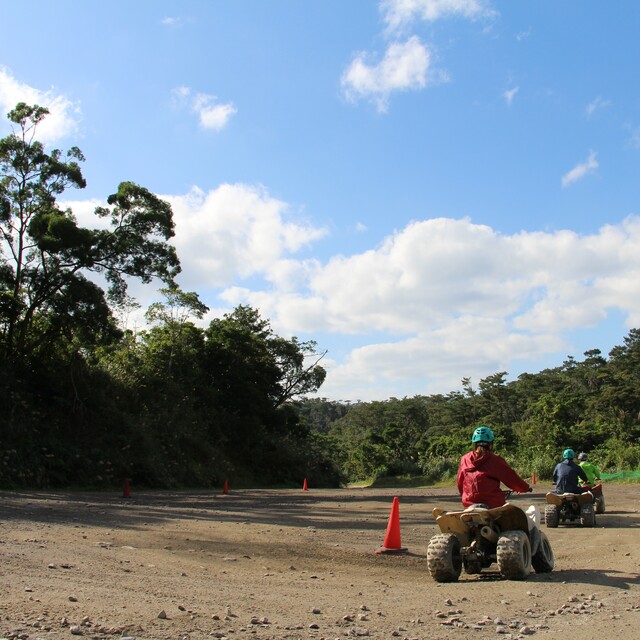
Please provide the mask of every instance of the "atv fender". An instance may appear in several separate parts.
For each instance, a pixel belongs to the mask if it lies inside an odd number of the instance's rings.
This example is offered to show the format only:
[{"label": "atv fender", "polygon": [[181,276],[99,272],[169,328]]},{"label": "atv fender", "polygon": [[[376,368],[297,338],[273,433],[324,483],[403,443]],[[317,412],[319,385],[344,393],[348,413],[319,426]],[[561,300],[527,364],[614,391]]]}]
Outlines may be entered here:
[{"label": "atv fender", "polygon": [[469,524],[496,526],[502,531],[519,530],[529,534],[528,518],[522,509],[509,503],[492,509],[470,507],[462,511],[450,512],[436,508],[432,512],[440,529],[443,533],[454,533],[460,540],[462,545],[467,547],[470,542],[469,531]]},{"label": "atv fender", "polygon": [[570,493],[558,494],[552,492],[546,493],[546,502],[549,504],[553,504],[559,507],[561,507],[564,500],[575,501],[581,505],[586,504],[590,504],[594,502],[594,495],[589,491],[577,494]]}]

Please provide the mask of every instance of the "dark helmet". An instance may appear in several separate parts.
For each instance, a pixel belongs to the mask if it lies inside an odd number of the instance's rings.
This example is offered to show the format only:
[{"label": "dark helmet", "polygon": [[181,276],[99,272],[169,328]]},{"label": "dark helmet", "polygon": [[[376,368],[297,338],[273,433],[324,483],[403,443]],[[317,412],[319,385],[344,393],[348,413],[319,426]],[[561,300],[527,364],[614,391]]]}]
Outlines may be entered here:
[{"label": "dark helmet", "polygon": [[563,454],[563,458],[566,459],[573,459],[575,456],[575,452],[571,449],[569,448],[564,450]]},{"label": "dark helmet", "polygon": [[578,460],[582,461],[586,461],[588,458],[588,454],[585,452],[580,452],[578,456]]},{"label": "dark helmet", "polygon": [[472,443],[477,444],[475,443],[484,442],[489,443],[493,442],[495,437],[493,431],[489,428],[485,426],[480,426],[474,430],[472,437]]}]

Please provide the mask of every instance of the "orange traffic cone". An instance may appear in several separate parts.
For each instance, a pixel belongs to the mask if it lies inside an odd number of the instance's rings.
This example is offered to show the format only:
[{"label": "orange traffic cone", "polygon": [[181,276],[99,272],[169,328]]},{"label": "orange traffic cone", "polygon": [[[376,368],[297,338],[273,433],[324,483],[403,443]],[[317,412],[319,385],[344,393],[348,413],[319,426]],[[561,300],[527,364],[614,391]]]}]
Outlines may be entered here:
[{"label": "orange traffic cone", "polygon": [[228,484],[228,480],[225,480],[223,486],[223,494],[226,495],[228,494],[229,490]]},{"label": "orange traffic cone", "polygon": [[308,491],[308,486],[306,477],[303,482],[303,485],[302,490],[304,491]]},{"label": "orange traffic cone", "polygon": [[131,496],[129,479],[125,479],[124,484],[123,493],[122,497],[125,498],[130,498]]},{"label": "orange traffic cone", "polygon": [[532,475],[532,479],[531,484],[534,485],[536,484],[537,480],[535,472],[533,472]]},{"label": "orange traffic cone", "polygon": [[383,545],[374,553],[379,554],[394,554],[405,553],[409,550],[401,546],[401,539],[399,517],[399,500],[396,496],[393,501]]}]

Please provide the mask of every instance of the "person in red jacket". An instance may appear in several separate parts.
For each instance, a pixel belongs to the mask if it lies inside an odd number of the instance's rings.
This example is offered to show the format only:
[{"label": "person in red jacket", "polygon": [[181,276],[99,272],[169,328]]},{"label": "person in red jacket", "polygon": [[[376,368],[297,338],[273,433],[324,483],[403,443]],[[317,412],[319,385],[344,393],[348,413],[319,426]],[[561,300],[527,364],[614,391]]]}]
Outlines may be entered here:
[{"label": "person in red jacket", "polygon": [[514,491],[521,493],[531,491],[531,486],[515,472],[502,457],[493,453],[494,432],[484,425],[474,430],[472,438],[473,450],[462,457],[460,463],[457,478],[457,487],[462,498],[462,505],[466,508],[474,504],[481,504],[491,508],[502,506],[506,502],[504,494],[500,487],[502,483]]}]

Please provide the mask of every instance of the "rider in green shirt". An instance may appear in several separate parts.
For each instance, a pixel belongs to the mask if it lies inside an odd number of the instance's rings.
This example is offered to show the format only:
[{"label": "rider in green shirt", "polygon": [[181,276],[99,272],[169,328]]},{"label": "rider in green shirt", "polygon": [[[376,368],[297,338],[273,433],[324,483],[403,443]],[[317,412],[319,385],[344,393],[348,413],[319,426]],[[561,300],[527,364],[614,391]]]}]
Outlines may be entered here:
[{"label": "rider in green shirt", "polygon": [[600,480],[600,472],[596,465],[588,461],[588,454],[584,452],[581,452],[578,457],[580,467],[584,470],[588,478],[587,482],[580,480],[580,484],[583,486],[591,486],[595,485],[598,480]]}]

